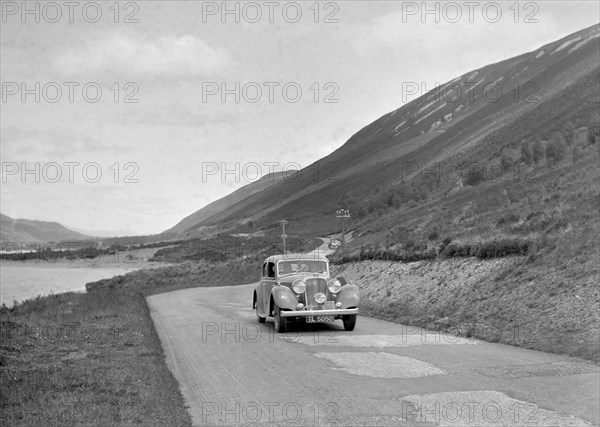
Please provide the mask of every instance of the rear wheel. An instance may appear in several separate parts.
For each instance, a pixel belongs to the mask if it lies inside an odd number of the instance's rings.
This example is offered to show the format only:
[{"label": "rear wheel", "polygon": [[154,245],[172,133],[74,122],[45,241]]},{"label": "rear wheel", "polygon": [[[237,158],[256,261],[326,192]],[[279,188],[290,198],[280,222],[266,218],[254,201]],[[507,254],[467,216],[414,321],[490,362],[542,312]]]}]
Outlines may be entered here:
[{"label": "rear wheel", "polygon": [[346,315],[348,316],[344,316],[342,320],[343,320],[344,329],[347,331],[353,331],[355,327],[357,318],[357,315]]},{"label": "rear wheel", "polygon": [[274,313],[274,323],[275,329],[278,333],[282,333],[285,332],[287,320],[287,318],[281,316],[281,309],[277,306],[275,306]]}]

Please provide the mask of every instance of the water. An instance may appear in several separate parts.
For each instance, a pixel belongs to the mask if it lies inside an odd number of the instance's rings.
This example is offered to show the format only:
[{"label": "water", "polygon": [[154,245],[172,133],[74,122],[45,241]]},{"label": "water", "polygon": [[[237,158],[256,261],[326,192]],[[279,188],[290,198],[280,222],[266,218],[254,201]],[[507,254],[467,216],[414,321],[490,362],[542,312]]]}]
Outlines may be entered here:
[{"label": "water", "polygon": [[77,267],[69,266],[50,265],[46,263],[35,264],[11,263],[1,263],[0,268],[0,304],[4,303],[8,306],[12,306],[14,300],[20,301],[42,295],[46,295],[72,291],[79,292],[85,292],[85,283],[103,279],[126,273],[136,268],[110,267],[99,268],[84,266]]}]

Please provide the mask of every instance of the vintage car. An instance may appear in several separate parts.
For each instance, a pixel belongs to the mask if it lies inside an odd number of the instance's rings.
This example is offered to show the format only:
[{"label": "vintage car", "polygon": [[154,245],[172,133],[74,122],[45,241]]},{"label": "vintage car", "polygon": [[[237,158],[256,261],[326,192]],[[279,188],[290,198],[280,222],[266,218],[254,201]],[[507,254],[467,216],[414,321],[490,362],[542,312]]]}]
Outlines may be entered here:
[{"label": "vintage car", "polygon": [[281,333],[286,330],[288,322],[322,323],[333,322],[337,319],[341,319],[345,330],[350,331],[354,329],[356,322],[360,297],[359,290],[356,285],[349,283],[342,277],[331,279],[329,275],[329,265],[327,257],[302,254],[287,254],[268,257],[263,263],[261,273],[261,281],[254,287],[253,304],[259,323],[264,323],[267,317],[273,317],[276,331]]},{"label": "vintage car", "polygon": [[341,243],[339,240],[333,239],[329,242],[328,247],[330,249],[336,250],[340,247]]}]

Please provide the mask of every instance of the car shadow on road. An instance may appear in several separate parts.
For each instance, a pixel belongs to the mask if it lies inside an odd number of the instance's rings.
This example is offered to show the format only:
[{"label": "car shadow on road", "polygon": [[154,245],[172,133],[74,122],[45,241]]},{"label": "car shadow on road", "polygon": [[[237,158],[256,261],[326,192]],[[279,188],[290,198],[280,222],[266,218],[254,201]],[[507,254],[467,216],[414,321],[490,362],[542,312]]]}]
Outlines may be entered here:
[{"label": "car shadow on road", "polygon": [[[345,332],[344,329],[343,324],[341,320],[337,320],[333,323],[315,323],[295,322],[291,322],[287,323],[286,328],[286,332],[293,332],[297,333],[304,332],[312,333],[319,332],[340,331]],[[268,321],[267,326],[269,327],[273,327],[273,323]]]}]

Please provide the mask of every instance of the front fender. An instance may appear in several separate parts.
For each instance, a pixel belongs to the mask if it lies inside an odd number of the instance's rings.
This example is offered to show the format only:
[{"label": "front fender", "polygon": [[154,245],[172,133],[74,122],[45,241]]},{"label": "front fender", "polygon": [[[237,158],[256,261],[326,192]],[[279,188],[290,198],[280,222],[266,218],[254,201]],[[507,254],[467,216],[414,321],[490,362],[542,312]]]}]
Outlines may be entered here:
[{"label": "front fender", "polygon": [[278,285],[274,287],[271,294],[274,302],[279,308],[286,309],[295,310],[298,304],[298,300],[296,296],[291,289],[285,286]]},{"label": "front fender", "polygon": [[343,308],[358,307],[360,300],[360,292],[358,286],[351,284],[345,284],[341,289],[337,295],[336,302],[341,302],[342,306],[340,307]]}]

